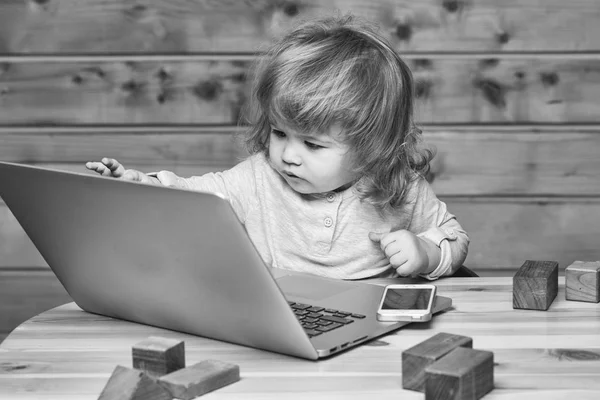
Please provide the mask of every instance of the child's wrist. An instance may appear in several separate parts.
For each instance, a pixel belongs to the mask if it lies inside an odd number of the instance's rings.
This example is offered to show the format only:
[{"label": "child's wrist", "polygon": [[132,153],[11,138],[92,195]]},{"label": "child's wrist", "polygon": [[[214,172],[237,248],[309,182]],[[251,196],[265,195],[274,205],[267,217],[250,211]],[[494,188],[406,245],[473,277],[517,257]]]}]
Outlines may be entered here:
[{"label": "child's wrist", "polygon": [[428,262],[424,269],[421,273],[424,274],[428,274],[432,272],[436,269],[439,264],[441,260],[441,250],[436,244],[429,240],[425,238],[418,238],[423,242],[425,251],[427,255]]}]

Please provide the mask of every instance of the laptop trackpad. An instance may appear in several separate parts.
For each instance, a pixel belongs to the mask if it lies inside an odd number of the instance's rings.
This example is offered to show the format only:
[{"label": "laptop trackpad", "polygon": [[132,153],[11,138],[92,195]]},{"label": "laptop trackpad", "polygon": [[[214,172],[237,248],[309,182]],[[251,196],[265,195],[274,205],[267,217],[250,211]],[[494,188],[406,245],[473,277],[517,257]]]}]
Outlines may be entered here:
[{"label": "laptop trackpad", "polygon": [[296,275],[286,276],[276,279],[277,284],[286,296],[303,298],[309,300],[320,300],[337,295],[343,292],[354,289],[354,286],[345,282],[338,282],[316,277]]}]

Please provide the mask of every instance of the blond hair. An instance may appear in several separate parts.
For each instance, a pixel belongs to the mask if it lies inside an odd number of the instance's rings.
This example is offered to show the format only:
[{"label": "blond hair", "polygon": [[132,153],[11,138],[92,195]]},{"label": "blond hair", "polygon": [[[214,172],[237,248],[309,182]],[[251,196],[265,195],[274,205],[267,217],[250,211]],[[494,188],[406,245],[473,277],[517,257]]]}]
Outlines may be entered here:
[{"label": "blond hair", "polygon": [[322,133],[336,122],[343,127],[343,141],[349,145],[354,171],[361,177],[354,187],[361,198],[381,208],[402,206],[406,201],[407,188],[411,182],[427,173],[433,154],[429,149],[420,149],[421,131],[413,124],[413,83],[411,71],[398,54],[376,31],[372,26],[351,16],[328,18],[304,23],[286,35],[261,56],[254,67],[254,80],[248,113],[250,128],[246,133],[245,142],[250,153],[264,152],[268,155],[270,125],[276,121],[283,121],[287,126],[302,132]]}]

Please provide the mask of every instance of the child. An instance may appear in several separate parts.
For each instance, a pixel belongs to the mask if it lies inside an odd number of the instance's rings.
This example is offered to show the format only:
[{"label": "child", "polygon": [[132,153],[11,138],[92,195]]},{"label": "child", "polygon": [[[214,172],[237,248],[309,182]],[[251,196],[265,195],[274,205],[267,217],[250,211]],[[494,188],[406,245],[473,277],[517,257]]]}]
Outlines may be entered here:
[{"label": "child", "polygon": [[227,171],[184,178],[166,170],[153,175],[126,169],[116,160],[104,158],[101,162],[87,162],[86,167],[102,175],[192,190],[219,192],[228,199],[266,265],[342,279],[420,275],[431,280],[453,273],[465,261],[469,238],[455,218],[437,198],[424,177],[433,153],[418,147],[422,132],[413,125],[413,84],[410,70],[395,51],[369,26],[355,22],[352,17],[326,19],[305,23],[285,36],[258,59],[251,101],[251,125],[244,140],[252,156]]}]

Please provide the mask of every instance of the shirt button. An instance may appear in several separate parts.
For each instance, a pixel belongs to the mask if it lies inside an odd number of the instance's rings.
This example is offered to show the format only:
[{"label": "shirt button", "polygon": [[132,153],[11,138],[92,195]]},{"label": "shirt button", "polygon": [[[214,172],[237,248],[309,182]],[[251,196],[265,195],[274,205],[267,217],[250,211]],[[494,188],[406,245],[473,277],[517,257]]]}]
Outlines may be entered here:
[{"label": "shirt button", "polygon": [[325,227],[331,227],[333,224],[333,219],[329,217],[327,217],[324,219],[324,223]]},{"label": "shirt button", "polygon": [[334,193],[328,193],[326,197],[329,202],[333,202],[334,201],[336,196],[335,195]]}]

